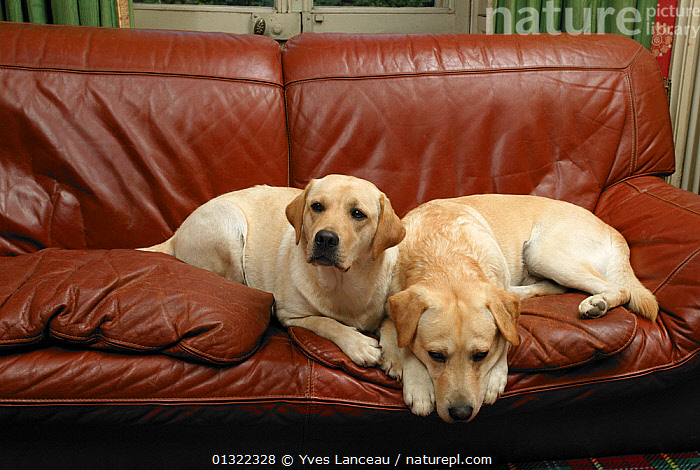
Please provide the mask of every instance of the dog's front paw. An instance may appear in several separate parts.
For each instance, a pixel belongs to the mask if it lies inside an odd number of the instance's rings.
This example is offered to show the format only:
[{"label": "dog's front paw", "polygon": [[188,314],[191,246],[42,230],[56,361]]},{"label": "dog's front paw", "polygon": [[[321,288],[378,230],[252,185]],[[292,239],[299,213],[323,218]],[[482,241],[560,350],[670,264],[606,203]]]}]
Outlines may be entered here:
[{"label": "dog's front paw", "polygon": [[383,349],[381,362],[380,367],[389,377],[397,380],[401,380],[403,375],[403,370],[401,362],[398,356],[394,354],[386,354],[386,350]]},{"label": "dog's front paw", "polygon": [[507,365],[505,367],[500,364],[496,364],[489,374],[483,403],[489,405],[494,403],[504,391],[507,383],[508,370]]},{"label": "dog's front paw", "polygon": [[380,368],[390,377],[397,380],[401,380],[403,375],[403,362],[401,358],[401,350],[389,343],[387,344],[383,335],[380,339],[380,346],[382,350],[382,357],[381,359]]},{"label": "dog's front paw", "polygon": [[355,330],[353,333],[343,345],[339,345],[343,351],[355,364],[366,367],[371,367],[380,364],[382,359],[382,351],[378,341],[374,338],[365,335]]},{"label": "dog's front paw", "polygon": [[505,389],[507,381],[507,374],[502,374],[498,373],[496,374],[491,374],[488,382],[484,398],[484,403],[489,405],[495,403],[498,398],[503,392]]},{"label": "dog's front paw", "polygon": [[403,392],[404,401],[414,414],[421,416],[428,416],[435,408],[435,402],[434,387],[432,381],[428,380],[427,382],[423,381],[404,381]]}]

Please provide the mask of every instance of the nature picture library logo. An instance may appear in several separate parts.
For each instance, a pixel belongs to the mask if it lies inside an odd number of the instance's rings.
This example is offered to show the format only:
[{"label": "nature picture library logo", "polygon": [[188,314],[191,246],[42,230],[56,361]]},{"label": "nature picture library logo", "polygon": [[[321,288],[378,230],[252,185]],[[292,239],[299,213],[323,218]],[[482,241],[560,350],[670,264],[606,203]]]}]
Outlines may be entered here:
[{"label": "nature picture library logo", "polygon": [[688,36],[694,40],[700,32],[700,26],[691,21],[683,24],[666,24],[652,21],[655,17],[700,18],[700,7],[678,8],[673,5],[659,8],[653,7],[642,9],[631,7],[617,9],[609,7],[587,8],[565,8],[555,7],[553,2],[544,2],[543,8],[524,7],[516,10],[505,7],[489,8],[490,16],[495,24],[502,24],[504,34],[536,34],[546,31],[555,34],[562,32],[573,34],[593,34],[618,33],[632,37],[640,34],[655,35],[664,37]]},{"label": "nature picture library logo", "polygon": [[[655,33],[664,36],[671,36],[676,35],[688,36],[692,39],[697,38],[700,31],[700,25],[693,25],[691,20],[685,24],[679,24],[673,25],[657,23]],[[657,17],[676,18],[700,18],[700,7],[694,7],[678,8],[674,5],[670,5],[659,8],[656,12]]]}]

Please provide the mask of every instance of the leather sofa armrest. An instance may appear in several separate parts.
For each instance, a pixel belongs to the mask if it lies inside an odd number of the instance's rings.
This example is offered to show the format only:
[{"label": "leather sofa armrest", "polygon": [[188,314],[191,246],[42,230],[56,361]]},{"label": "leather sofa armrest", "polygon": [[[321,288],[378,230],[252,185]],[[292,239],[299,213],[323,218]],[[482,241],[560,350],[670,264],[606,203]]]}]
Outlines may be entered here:
[{"label": "leather sofa armrest", "polygon": [[669,185],[660,178],[649,176],[635,178],[622,182],[607,189],[603,192],[595,210],[596,215],[619,231],[626,238],[631,250],[631,263],[638,278],[656,295],[661,310],[655,335],[669,335],[678,353],[682,354],[697,350],[700,343],[700,196]]}]

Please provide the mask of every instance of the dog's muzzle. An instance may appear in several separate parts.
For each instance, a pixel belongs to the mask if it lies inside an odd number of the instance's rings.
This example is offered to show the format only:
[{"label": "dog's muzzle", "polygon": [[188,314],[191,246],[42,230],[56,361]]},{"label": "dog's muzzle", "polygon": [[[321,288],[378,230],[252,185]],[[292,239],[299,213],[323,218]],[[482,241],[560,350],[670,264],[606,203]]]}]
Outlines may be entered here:
[{"label": "dog's muzzle", "polygon": [[317,264],[323,266],[337,266],[337,251],[340,241],[339,236],[335,232],[327,230],[319,230],[314,237],[314,243],[310,263]]}]

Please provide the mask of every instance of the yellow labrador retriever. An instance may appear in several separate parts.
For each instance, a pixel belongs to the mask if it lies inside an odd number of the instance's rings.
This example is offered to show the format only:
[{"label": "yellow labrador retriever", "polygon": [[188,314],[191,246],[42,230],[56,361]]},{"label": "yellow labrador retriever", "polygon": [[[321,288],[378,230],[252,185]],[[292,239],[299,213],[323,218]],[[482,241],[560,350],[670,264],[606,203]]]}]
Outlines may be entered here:
[{"label": "yellow labrador retriever", "polygon": [[564,202],[531,196],[479,195],[429,202],[411,211],[403,220],[407,233],[401,245],[388,301],[390,316],[381,325],[380,342],[383,352],[382,369],[391,376],[403,380],[405,401],[415,414],[427,416],[436,406],[439,417],[448,422],[472,420],[483,405],[494,403],[506,386],[508,346],[520,344],[516,327],[520,311],[520,299],[564,292],[566,286],[593,294],[579,304],[580,316],[587,318],[601,317],[609,309],[626,303],[637,314],[654,321],[659,310],[655,298],[637,279],[630,265],[628,244],[619,233],[583,208]]},{"label": "yellow labrador retriever", "polygon": [[259,186],[219,196],[196,209],[169,240],[144,250],[168,253],[188,263],[214,272],[224,277],[274,294],[276,302],[276,315],[284,326],[302,326],[334,342],[358,365],[371,366],[380,363],[381,353],[378,342],[359,331],[376,331],[381,321],[393,267],[398,255],[397,244],[403,239],[405,231],[388,198],[370,182],[350,176],[330,175],[310,182],[303,191],[299,189]]}]

